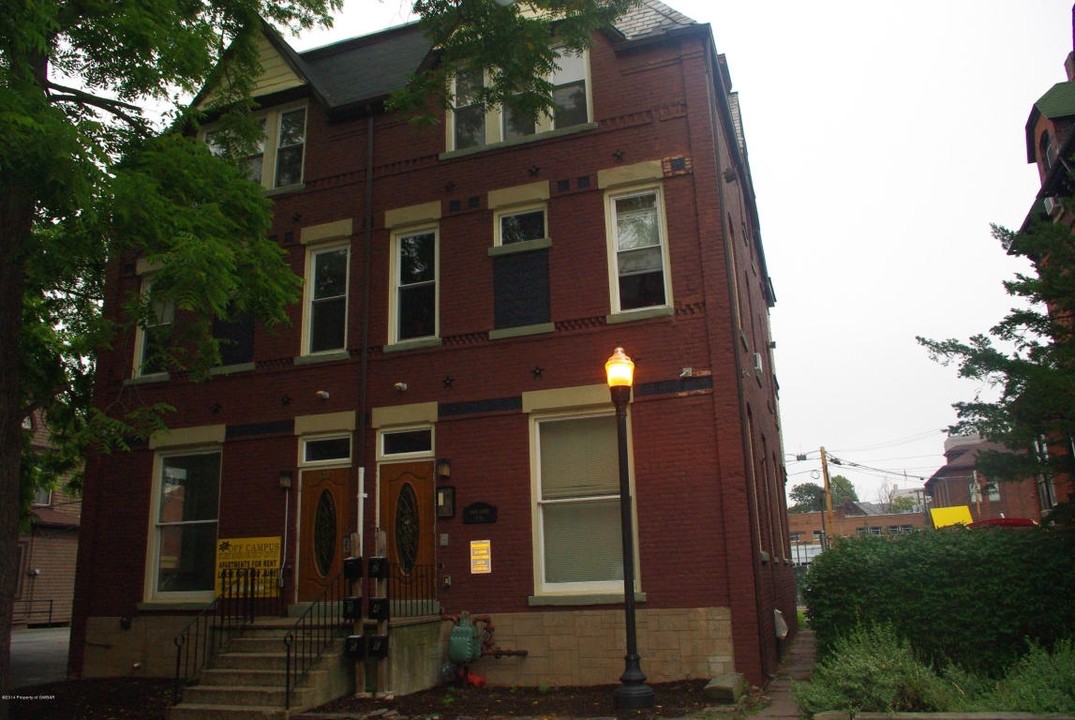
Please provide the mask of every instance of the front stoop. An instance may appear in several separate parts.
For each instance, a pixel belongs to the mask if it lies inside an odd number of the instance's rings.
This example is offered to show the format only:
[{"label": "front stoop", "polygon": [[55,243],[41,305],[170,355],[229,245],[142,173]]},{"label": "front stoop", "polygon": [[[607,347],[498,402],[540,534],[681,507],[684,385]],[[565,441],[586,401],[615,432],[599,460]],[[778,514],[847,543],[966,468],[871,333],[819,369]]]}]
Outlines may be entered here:
[{"label": "front stoop", "polygon": [[283,639],[292,627],[295,620],[283,618],[265,618],[257,620],[229,643],[227,651],[214,657],[209,668],[203,671],[199,683],[185,688],[180,703],[167,709],[166,720],[285,720],[293,714],[317,706],[353,691],[353,665],[343,655],[344,642],[342,638],[333,643],[310,672],[291,693],[291,708],[286,708],[286,670],[287,658]]}]

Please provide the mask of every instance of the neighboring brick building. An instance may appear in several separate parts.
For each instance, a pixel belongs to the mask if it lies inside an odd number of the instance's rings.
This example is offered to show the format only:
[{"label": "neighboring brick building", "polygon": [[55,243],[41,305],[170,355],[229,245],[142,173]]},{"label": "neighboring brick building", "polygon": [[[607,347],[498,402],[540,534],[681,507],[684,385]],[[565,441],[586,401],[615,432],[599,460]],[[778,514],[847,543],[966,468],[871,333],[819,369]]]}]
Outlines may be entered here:
[{"label": "neighboring brick building", "polygon": [[927,480],[925,488],[931,499],[931,508],[968,506],[973,522],[1002,518],[1041,521],[1041,502],[1039,493],[1046,493],[1045,480],[1028,479],[998,482],[987,477],[975,469],[977,455],[984,450],[1001,450],[1002,446],[984,440],[977,436],[955,436],[947,438],[944,445],[946,463]]},{"label": "neighboring brick building", "polygon": [[[78,550],[81,502],[78,497],[62,490],[38,490],[32,502],[28,533],[19,536],[13,623],[15,627],[28,626],[63,625],[70,623],[72,615],[72,600],[74,593],[76,561]],[[48,430],[39,413],[29,419],[23,428],[32,434],[32,446],[43,449],[48,446]]]},{"label": "neighboring brick building", "polygon": [[[213,596],[213,556],[219,538],[281,538],[287,602],[310,601],[339,569],[343,554],[373,555],[381,537],[396,576],[433,578],[425,588],[445,611],[492,614],[498,645],[527,650],[528,656],[484,661],[479,671],[495,684],[548,685],[614,683],[623,669],[623,591],[614,417],[602,365],[618,345],[637,362],[629,432],[637,549],[639,649],[650,682],[737,672],[760,684],[777,669],[777,609],[793,624],[795,603],[768,310],[775,300],[766,267],[739,112],[725,59],[716,52],[711,30],[654,0],[646,0],[581,56],[562,58],[555,113],[533,124],[467,106],[465,85],[441,132],[416,133],[402,116],[382,112],[382,99],[427,58],[430,45],[413,24],[299,54],[266,28],[259,93],[267,141],[251,167],[275,203],[274,235],[308,288],[290,327],[271,334],[254,325],[228,328],[227,366],[199,385],[141,362],[157,326],[140,330],[99,359],[98,403],[105,408],[119,398],[171,403],[170,432],[131,452],[89,458],[71,669],[81,675],[172,672],[171,634]],[[150,282],[152,266],[134,258],[110,267],[106,305],[111,311]],[[444,626],[435,613],[393,621],[393,630]],[[161,324],[180,319],[161,307]]]},{"label": "neighboring brick building", "polygon": [[815,556],[823,551],[825,544],[833,538],[867,534],[878,535],[891,535],[916,531],[928,526],[924,510],[921,506],[910,512],[892,513],[876,511],[868,504],[849,501],[834,507],[831,519],[824,512],[790,513],[788,519],[791,550],[793,563],[799,567],[810,564]]}]

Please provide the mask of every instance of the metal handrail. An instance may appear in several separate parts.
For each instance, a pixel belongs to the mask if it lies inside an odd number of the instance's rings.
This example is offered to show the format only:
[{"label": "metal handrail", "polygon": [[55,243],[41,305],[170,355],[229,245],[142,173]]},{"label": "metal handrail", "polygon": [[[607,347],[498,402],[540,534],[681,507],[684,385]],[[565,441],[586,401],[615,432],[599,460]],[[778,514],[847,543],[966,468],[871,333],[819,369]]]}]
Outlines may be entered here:
[{"label": "metal handrail", "polygon": [[342,571],[329,581],[319,596],[296,621],[283,640],[286,652],[286,678],[285,682],[286,696],[285,708],[290,709],[292,692],[321,657],[334,640],[347,634],[350,623],[343,619],[342,606],[347,593],[347,584]]},{"label": "metal handrail", "polygon": [[176,650],[176,664],[172,702],[176,705],[180,699],[182,687],[195,682],[213,657],[224,649],[234,633],[253,621],[258,604],[257,600],[265,596],[267,588],[276,587],[277,570],[243,569],[227,569],[220,572],[222,593],[207,604],[173,639]]}]

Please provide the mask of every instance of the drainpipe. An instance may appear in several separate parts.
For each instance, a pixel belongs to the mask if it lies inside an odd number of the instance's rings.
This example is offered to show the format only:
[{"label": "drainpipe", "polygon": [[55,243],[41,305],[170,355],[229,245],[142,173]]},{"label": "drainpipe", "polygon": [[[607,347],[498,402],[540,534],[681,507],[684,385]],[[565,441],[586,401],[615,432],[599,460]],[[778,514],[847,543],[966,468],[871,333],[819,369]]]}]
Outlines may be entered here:
[{"label": "drainpipe", "polygon": [[366,497],[365,484],[365,442],[367,407],[370,310],[372,255],[373,211],[373,182],[374,114],[372,106],[367,106],[367,149],[364,208],[364,221],[363,300],[360,349],[359,408],[357,423],[358,451],[360,460],[358,480],[359,484],[356,499],[356,531],[358,539],[357,548],[352,552],[355,556],[362,557],[364,550],[364,510]]}]

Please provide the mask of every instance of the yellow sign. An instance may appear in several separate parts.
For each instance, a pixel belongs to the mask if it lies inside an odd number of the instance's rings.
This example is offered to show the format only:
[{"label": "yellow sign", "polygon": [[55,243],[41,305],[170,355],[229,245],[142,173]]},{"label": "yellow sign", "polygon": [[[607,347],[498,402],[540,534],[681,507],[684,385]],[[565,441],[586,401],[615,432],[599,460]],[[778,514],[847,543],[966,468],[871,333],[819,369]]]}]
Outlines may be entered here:
[{"label": "yellow sign", "polygon": [[959,524],[968,525],[973,522],[969,506],[953,506],[955,507],[933,508],[929,509],[934,528],[940,528]]},{"label": "yellow sign", "polygon": [[470,562],[472,574],[489,574],[492,572],[491,565],[491,540],[472,540],[470,543]]},{"label": "yellow sign", "polygon": [[236,538],[219,539],[217,545],[215,583],[215,591],[218,596],[222,594],[224,576],[226,575],[232,587],[248,582],[254,582],[254,597],[277,597],[279,592],[278,583],[280,567],[281,536]]}]

